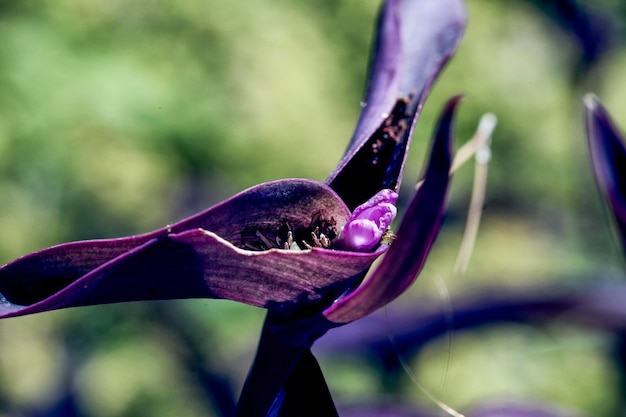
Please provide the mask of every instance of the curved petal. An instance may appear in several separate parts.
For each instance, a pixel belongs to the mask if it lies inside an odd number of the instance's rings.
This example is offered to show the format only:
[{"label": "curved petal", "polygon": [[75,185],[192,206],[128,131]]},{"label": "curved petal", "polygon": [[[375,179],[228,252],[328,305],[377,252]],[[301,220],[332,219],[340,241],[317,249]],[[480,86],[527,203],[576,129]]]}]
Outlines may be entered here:
[{"label": "curved petal", "polygon": [[243,250],[249,231],[259,230],[268,233],[287,224],[294,230],[309,227],[313,217],[332,219],[341,228],[351,214],[341,200],[326,185],[314,181],[291,179],[262,184],[247,190],[204,212],[171,226],[148,234],[117,239],[76,242],[49,248],[23,257],[0,268],[0,317],[17,316],[68,307],[153,299],[194,298],[225,298],[287,312],[336,296],[351,283],[351,278],[367,268],[383,249],[373,253],[358,253],[319,249],[292,251],[275,249],[260,251]]},{"label": "curved petal", "polygon": [[200,213],[174,224],[166,229],[169,233],[180,233],[187,230],[200,228],[211,231],[237,246],[241,246],[242,228],[256,227],[265,229],[264,224],[270,227],[284,224],[288,224],[292,230],[309,227],[313,218],[316,214],[335,219],[338,228],[342,227],[350,216],[350,212],[339,196],[325,184],[307,179],[282,179],[261,184],[246,190]]},{"label": "curved petal", "polygon": [[456,49],[462,37],[466,23],[466,9],[463,0],[452,0],[426,1],[387,1],[381,16],[370,85],[365,105],[354,135],[342,160],[326,181],[342,198],[351,210],[385,187],[397,191],[402,173],[413,129],[424,101],[434,81]]},{"label": "curved petal", "polygon": [[375,42],[373,50],[373,58],[370,65],[367,92],[362,105],[362,110],[359,120],[345,154],[337,167],[330,175],[326,182],[331,183],[349,161],[354,157],[356,153],[374,133],[385,119],[381,115],[390,113],[397,99],[400,88],[401,74],[400,70],[402,57],[399,13],[399,0],[391,0],[384,3],[379,17]]},{"label": "curved petal", "polygon": [[302,251],[291,251],[274,249],[260,252],[240,250],[213,233],[202,229],[198,229],[170,236],[173,241],[190,245],[200,258],[205,282],[212,292],[213,298],[224,298],[289,314],[295,314],[299,310],[311,309],[311,303],[328,303],[341,294],[357,279],[357,275],[368,267],[386,248],[381,248],[375,252],[369,253],[349,252],[316,248]]},{"label": "curved petal", "polygon": [[616,221],[624,252],[626,253],[626,148],[624,144],[624,140],[620,135],[617,128],[606,110],[595,96],[589,95],[584,99],[586,128],[591,162],[597,183],[609,204]]},{"label": "curved petal", "polygon": [[414,94],[419,97],[425,96],[445,64],[456,50],[464,33],[467,22],[467,12],[465,2],[461,0],[440,0],[436,2],[426,1],[403,0],[400,5],[400,16],[416,16],[416,21],[407,21],[401,25],[401,31],[403,50],[406,57],[403,61],[401,91],[402,95]]},{"label": "curved petal", "polygon": [[453,118],[461,97],[456,97],[449,101],[440,119],[423,184],[411,202],[398,229],[398,236],[381,262],[369,277],[355,290],[326,309],[323,314],[329,320],[336,323],[348,323],[369,314],[393,300],[405,290],[416,279],[424,264],[427,256],[440,228],[448,189],[451,160],[451,148],[453,132]]}]

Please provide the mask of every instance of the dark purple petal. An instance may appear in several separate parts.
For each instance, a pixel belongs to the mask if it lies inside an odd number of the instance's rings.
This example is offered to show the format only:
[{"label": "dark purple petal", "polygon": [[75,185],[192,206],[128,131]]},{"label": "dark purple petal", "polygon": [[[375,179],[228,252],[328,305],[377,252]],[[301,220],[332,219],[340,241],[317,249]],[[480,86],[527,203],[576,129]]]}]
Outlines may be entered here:
[{"label": "dark purple petal", "polygon": [[617,128],[606,110],[595,96],[589,95],[584,99],[586,128],[591,162],[596,180],[612,211],[617,225],[624,252],[626,253],[626,150],[623,137],[618,132]]},{"label": "dark purple petal", "polygon": [[[467,22],[467,12],[465,2],[461,0],[440,0],[436,2],[430,1],[403,0],[400,4],[401,28],[403,51],[405,57],[402,61],[403,66],[402,70],[401,95],[415,94],[418,98],[421,106],[432,84],[454,52],[463,36]],[[410,20],[404,16],[416,16],[415,20]]]},{"label": "dark purple petal", "polygon": [[341,197],[351,209],[361,204],[381,189],[386,188],[397,191],[399,185],[412,132],[423,103],[434,81],[456,49],[462,37],[466,22],[466,10],[463,0],[415,1],[391,1],[386,2],[381,17],[374,61],[371,70],[370,84],[362,114],[351,142],[343,158],[336,169],[326,181]]},{"label": "dark purple petal", "polygon": [[368,85],[366,95],[362,104],[363,108],[359,120],[345,154],[337,167],[330,175],[326,182],[331,183],[358,151],[380,126],[384,118],[381,114],[389,114],[399,96],[401,76],[400,68],[403,57],[401,44],[400,23],[398,14],[399,0],[391,0],[384,3],[379,18],[376,37],[373,52],[373,59],[370,65]]},{"label": "dark purple petal", "polygon": [[322,217],[333,220],[340,229],[350,217],[350,213],[341,200],[324,184],[308,180],[291,179],[262,184],[247,190],[204,212],[173,225],[148,234],[119,239],[76,242],[49,248],[23,257],[0,268],[0,317],[16,316],[69,307],[139,300],[184,298],[225,298],[282,311],[289,311],[334,297],[343,291],[384,249],[371,253],[359,253],[319,249],[300,251],[278,250],[253,251],[241,249],[245,244],[244,235],[254,230],[272,231],[287,223],[294,230],[309,227],[312,220]]},{"label": "dark purple petal", "polygon": [[133,237],[107,240],[98,240],[75,242],[59,245],[26,255],[0,268],[0,293],[4,298],[12,303],[22,305],[30,305],[43,300],[73,283],[91,271],[124,254],[149,242],[154,242],[157,236],[145,235]]},{"label": "dark purple petal", "polygon": [[309,308],[311,303],[329,302],[347,289],[354,281],[359,273],[366,269],[385,249],[370,253],[349,252],[323,249],[316,249],[301,251],[272,250],[260,252],[245,251],[234,247],[211,232],[202,230],[193,230],[177,235],[172,235],[171,240],[191,245],[201,260],[204,273],[204,279],[212,292],[213,298],[224,298],[287,313],[295,313],[298,309]]},{"label": "dark purple petal", "polygon": [[397,237],[381,262],[373,272],[358,288],[329,307],[323,312],[327,319],[336,323],[347,323],[369,314],[393,300],[412,284],[421,270],[432,245],[439,231],[443,215],[449,181],[449,171],[451,164],[453,129],[453,120],[456,109],[460,101],[460,97],[456,97],[447,104],[440,119],[432,149],[429,163],[424,177],[424,181],[411,202],[398,229]]}]

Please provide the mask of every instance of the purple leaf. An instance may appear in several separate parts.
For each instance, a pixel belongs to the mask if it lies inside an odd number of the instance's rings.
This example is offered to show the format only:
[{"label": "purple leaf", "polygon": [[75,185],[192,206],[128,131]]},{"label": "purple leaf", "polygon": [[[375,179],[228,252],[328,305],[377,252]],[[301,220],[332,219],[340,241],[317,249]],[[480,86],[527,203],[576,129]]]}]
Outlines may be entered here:
[{"label": "purple leaf", "polygon": [[616,222],[624,253],[626,253],[626,150],[623,139],[609,114],[596,97],[592,95],[587,95],[584,100],[586,129],[591,162],[594,174],[599,187],[608,202]]},{"label": "purple leaf", "polygon": [[[266,317],[255,359],[245,382],[238,404],[238,415],[249,417],[262,417],[271,415],[270,410],[277,413],[285,401],[293,406],[297,405],[294,400],[286,397],[300,398],[312,390],[324,393],[327,389],[319,370],[315,370],[313,364],[300,364],[301,360],[306,360],[305,355],[310,354],[310,346],[332,326],[320,313],[313,313],[313,317],[296,319],[292,317],[282,315],[274,311],[269,311]],[[317,386],[303,390],[302,381],[308,379]]]},{"label": "purple leaf", "polygon": [[17,316],[68,307],[152,299],[197,298],[226,298],[285,312],[294,310],[322,300],[329,301],[345,290],[356,276],[367,267],[385,248],[369,253],[349,252],[319,248],[301,251],[276,249],[257,251],[241,249],[248,246],[278,243],[281,227],[289,228],[296,236],[307,231],[311,226],[312,219],[326,219],[340,229],[350,217],[350,212],[332,190],[323,184],[308,180],[291,179],[262,184],[245,191],[197,215],[170,226],[148,234],[118,239],[77,242],[57,246],[27,255],[0,268],[0,293],[4,298],[0,304],[0,317]]},{"label": "purple leaf", "polygon": [[320,416],[331,417],[338,417],[337,411],[318,363],[310,350],[306,350],[289,376],[289,380],[285,386],[285,393],[282,404],[275,408],[280,410],[276,415],[279,417],[316,417]]},{"label": "purple leaf", "polygon": [[357,152],[374,134],[378,130],[385,118],[383,114],[390,114],[399,96],[401,78],[400,67],[403,58],[401,40],[399,15],[399,0],[390,0],[385,3],[380,13],[373,53],[373,60],[370,67],[368,85],[359,120],[347,149],[342,159],[336,168],[330,175],[327,182],[332,184],[350,161],[354,158]]},{"label": "purple leaf", "polygon": [[[237,415],[241,417],[286,417],[293,416],[306,417],[327,416],[331,417],[338,416],[335,406],[317,361],[309,349],[303,348],[298,354],[298,360],[290,362],[295,366],[287,371],[279,368],[287,362],[281,359],[282,354],[293,354],[293,351],[284,351],[285,344],[266,343],[260,343],[260,347],[274,346],[275,350],[266,352],[269,356],[265,355],[258,355],[253,366],[251,374],[253,380],[247,380],[242,395],[245,401],[240,400]],[[266,375],[261,379],[254,382],[254,378],[262,375]],[[268,368],[264,373],[261,368]],[[273,357],[274,361],[267,361]],[[272,375],[272,379],[266,376]]]}]

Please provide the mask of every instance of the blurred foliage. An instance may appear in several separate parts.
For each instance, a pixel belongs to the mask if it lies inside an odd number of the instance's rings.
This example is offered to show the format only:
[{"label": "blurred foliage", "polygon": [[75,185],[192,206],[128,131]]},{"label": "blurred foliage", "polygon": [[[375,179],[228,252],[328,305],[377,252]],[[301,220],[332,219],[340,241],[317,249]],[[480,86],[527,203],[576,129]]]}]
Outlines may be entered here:
[{"label": "blurred foliage", "polygon": [[[283,0],[238,1],[0,0],[0,259],[5,263],[20,255],[63,241],[125,235],[153,230],[202,209],[242,189],[264,181],[289,177],[325,178],[339,160],[358,118],[378,0],[291,2]],[[461,92],[468,96],[458,120],[458,140],[469,139],[481,114],[489,111],[498,114],[484,220],[467,277],[454,279],[451,268],[461,235],[472,183],[471,165],[456,174],[447,222],[423,277],[403,302],[442,297],[433,289],[432,280],[442,279],[454,297],[490,284],[521,286],[550,281],[591,280],[619,275],[622,264],[588,166],[581,114],[581,96],[589,90],[596,92],[624,128],[626,123],[626,52],[620,32],[610,34],[615,43],[580,72],[581,49],[574,36],[542,9],[541,2],[471,0],[470,23],[464,43],[436,85],[419,122],[405,176],[404,200],[417,179],[436,115],[447,97]],[[252,356],[264,312],[229,302],[203,300],[165,303],[139,303],[88,308],[8,320],[0,322],[0,416],[36,415],[70,392],[83,416],[194,416],[219,415],[187,365],[190,346],[204,354],[203,370],[229,376],[237,396]],[[584,414],[611,416],[617,403],[611,386],[615,378],[605,355],[609,337],[557,328],[540,331],[515,327],[456,337],[449,365],[434,345],[412,362],[424,384],[454,406],[465,407],[494,396],[561,403]],[[338,400],[374,395],[388,389],[363,359],[324,363],[324,370]],[[620,1],[583,3],[615,18],[618,30],[626,20]],[[173,316],[196,327],[193,340],[154,311],[168,308]],[[395,393],[424,403],[424,399],[407,377]],[[564,344],[583,347],[563,357]],[[447,383],[439,384],[447,366]]]}]

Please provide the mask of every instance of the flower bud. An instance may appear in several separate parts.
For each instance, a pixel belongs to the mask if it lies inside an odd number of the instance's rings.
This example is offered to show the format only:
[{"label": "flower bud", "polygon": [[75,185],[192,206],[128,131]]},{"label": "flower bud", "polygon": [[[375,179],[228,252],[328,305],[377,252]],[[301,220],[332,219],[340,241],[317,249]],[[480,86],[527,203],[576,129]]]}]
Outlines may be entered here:
[{"label": "flower bud", "polygon": [[385,189],[380,191],[366,202],[355,209],[352,215],[344,227],[340,236],[336,243],[340,249],[364,252],[374,249],[379,243],[383,235],[394,219],[397,213],[395,205],[399,195],[390,189]]}]

